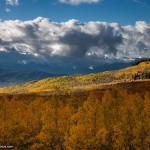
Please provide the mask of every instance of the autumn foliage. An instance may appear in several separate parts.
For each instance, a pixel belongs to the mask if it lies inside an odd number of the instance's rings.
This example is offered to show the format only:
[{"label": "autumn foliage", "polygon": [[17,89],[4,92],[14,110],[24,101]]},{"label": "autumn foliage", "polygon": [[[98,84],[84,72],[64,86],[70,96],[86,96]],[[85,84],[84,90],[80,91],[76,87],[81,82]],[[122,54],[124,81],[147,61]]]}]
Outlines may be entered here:
[{"label": "autumn foliage", "polygon": [[112,89],[101,92],[93,91],[83,95],[67,95],[63,96],[59,95],[47,96],[34,95],[29,96],[25,95],[21,96],[17,95],[0,95],[0,118],[1,122],[0,129],[0,145],[13,145],[16,150],[23,150],[27,149],[32,150],[143,150],[148,150],[150,146],[150,96],[149,92],[137,93],[122,89]]}]

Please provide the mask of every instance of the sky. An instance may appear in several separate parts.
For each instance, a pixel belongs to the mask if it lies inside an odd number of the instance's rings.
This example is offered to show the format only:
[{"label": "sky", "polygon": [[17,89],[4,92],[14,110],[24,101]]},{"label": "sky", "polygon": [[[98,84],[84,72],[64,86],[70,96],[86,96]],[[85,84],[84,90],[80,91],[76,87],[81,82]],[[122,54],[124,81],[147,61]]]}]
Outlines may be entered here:
[{"label": "sky", "polygon": [[82,22],[95,21],[116,22],[122,25],[134,25],[136,21],[145,21],[150,22],[150,18],[148,14],[150,14],[150,1],[148,0],[0,0],[0,18],[3,20],[12,20],[16,19],[23,20],[32,20],[40,16],[45,17],[43,18],[48,18],[53,21],[59,22],[66,21],[73,19],[79,20]]},{"label": "sky", "polygon": [[[150,57],[150,16],[149,18],[150,10],[150,0],[0,0],[0,68],[9,69],[37,69],[55,73],[66,73],[70,74],[75,73],[84,73],[88,71],[91,72],[99,67],[107,66],[105,65],[108,64],[123,63],[127,63],[137,58],[141,58]],[[106,69],[102,68],[100,69],[104,70]]]}]

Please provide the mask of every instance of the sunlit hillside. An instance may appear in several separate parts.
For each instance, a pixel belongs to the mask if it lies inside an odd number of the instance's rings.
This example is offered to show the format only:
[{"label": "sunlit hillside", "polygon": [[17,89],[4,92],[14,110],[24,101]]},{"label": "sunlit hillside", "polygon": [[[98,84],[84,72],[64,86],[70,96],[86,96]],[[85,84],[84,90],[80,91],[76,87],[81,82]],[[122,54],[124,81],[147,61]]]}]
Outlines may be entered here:
[{"label": "sunlit hillside", "polygon": [[34,81],[21,85],[13,86],[2,88],[0,88],[0,93],[27,93],[46,92],[50,92],[52,93],[59,89],[61,91],[65,92],[83,90],[87,90],[106,87],[116,84],[121,83],[133,82],[148,81],[150,80],[150,61],[147,62],[141,62],[140,64],[123,69],[114,71],[109,71],[95,74],[83,75],[66,76],[60,77],[49,78],[38,81]]},{"label": "sunlit hillside", "polygon": [[68,76],[54,78],[50,78],[38,81],[34,81],[21,85],[2,88],[0,90],[2,94],[0,94],[0,118],[1,122],[0,135],[0,144],[5,145],[12,145],[17,150],[51,150],[55,149],[64,150],[141,150],[149,150],[150,140],[150,118],[149,120],[150,112],[150,62],[139,63],[140,64],[116,71],[112,71],[95,74],[84,75]]}]

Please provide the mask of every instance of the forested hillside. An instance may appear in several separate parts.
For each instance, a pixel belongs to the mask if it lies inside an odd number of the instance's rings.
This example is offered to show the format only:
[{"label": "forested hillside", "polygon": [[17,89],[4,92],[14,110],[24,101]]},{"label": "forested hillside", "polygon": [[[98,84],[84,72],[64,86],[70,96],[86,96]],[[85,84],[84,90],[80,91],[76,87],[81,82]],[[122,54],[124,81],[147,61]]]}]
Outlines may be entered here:
[{"label": "forested hillside", "polygon": [[34,94],[26,95],[0,95],[0,118],[1,122],[0,133],[0,145],[13,145],[16,150],[26,150],[24,149],[33,150],[79,150],[77,149],[86,150],[148,150],[150,145],[150,93],[142,90],[136,94],[134,91],[123,89],[113,89],[102,91],[98,90],[80,94],[44,96]]},{"label": "forested hillside", "polygon": [[42,93],[53,93],[57,92],[58,89],[63,92],[68,91],[66,92],[84,91],[95,89],[101,89],[115,84],[122,83],[128,83],[135,82],[140,81],[138,82],[145,81],[149,81],[150,79],[150,61],[146,61],[148,62],[142,62],[137,65],[128,67],[128,68],[123,69],[114,71],[109,71],[95,74],[83,75],[66,76],[60,77],[49,78],[38,81],[32,81],[22,85],[12,86],[4,88],[0,88],[0,93]]},{"label": "forested hillside", "polygon": [[[21,85],[4,88],[1,89],[0,100],[0,118],[1,122],[0,131],[0,145],[13,146],[15,150],[149,150],[150,144],[150,82],[149,80],[150,62],[143,62],[137,65],[117,71],[86,75],[84,76],[79,75],[66,77],[50,78],[39,81],[35,81]],[[134,77],[138,75],[138,79]]]}]

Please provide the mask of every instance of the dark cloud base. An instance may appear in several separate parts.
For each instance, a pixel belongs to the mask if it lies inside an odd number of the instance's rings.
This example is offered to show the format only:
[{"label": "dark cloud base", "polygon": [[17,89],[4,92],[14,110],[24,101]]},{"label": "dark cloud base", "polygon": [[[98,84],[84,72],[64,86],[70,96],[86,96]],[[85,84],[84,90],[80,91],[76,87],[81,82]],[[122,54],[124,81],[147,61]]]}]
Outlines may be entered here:
[{"label": "dark cloud base", "polygon": [[25,21],[16,20],[0,21],[0,68],[21,69],[31,69],[36,68],[46,70],[48,72],[73,74],[74,73],[85,73],[102,71],[106,70],[107,66],[103,64],[123,63],[130,62],[137,58],[141,58],[150,57],[150,24],[145,22],[136,22],[135,26],[122,26],[116,23],[96,22],[81,22],[77,20],[71,20],[64,22],[59,23],[50,21],[46,18],[39,17],[39,18],[33,20]]}]

